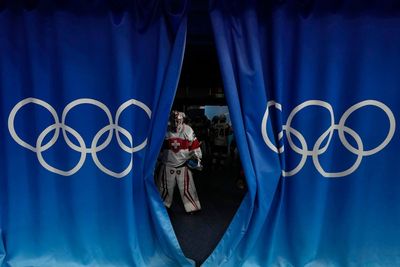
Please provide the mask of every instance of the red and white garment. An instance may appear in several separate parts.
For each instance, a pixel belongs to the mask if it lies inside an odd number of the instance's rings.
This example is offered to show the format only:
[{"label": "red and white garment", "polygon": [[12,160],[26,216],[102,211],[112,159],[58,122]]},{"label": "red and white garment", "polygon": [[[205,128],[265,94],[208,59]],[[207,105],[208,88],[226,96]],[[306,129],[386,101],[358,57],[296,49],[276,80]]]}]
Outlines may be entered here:
[{"label": "red and white garment", "polygon": [[164,205],[169,208],[172,205],[174,189],[177,184],[180,192],[180,193],[184,206],[186,212],[191,212],[196,211],[201,209],[201,207],[195,186],[193,179],[192,173],[189,168],[185,166],[176,168],[163,165],[160,169],[158,176],[159,178],[159,189]]},{"label": "red and white garment", "polygon": [[189,125],[183,124],[181,128],[176,132],[171,131],[167,131],[165,138],[164,145],[164,149],[162,157],[162,161],[166,166],[176,167],[184,165],[187,160],[193,157],[200,159],[202,157],[202,153],[200,148],[200,144],[195,135],[193,130]]},{"label": "red and white garment", "polygon": [[201,159],[202,155],[200,144],[194,134],[194,132],[190,126],[184,124],[175,132],[169,130],[166,134],[164,144],[164,149],[162,152],[162,166],[159,171],[157,182],[161,196],[166,207],[170,207],[172,203],[174,188],[177,183],[180,193],[186,212],[190,212],[202,209],[201,208],[191,171],[185,164],[188,159],[193,158]]}]

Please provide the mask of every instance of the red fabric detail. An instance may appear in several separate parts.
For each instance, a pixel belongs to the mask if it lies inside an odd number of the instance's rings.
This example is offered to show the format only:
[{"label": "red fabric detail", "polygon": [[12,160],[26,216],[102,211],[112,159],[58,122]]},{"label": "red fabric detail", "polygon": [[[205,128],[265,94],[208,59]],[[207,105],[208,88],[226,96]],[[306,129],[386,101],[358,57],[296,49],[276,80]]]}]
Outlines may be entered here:
[{"label": "red fabric detail", "polygon": [[189,144],[188,140],[186,140],[179,138],[171,138],[167,140],[168,144],[168,148],[174,152],[176,153],[183,149],[187,149],[189,148]]},{"label": "red fabric detail", "polygon": [[189,147],[189,150],[193,150],[199,148],[200,146],[200,142],[196,139],[194,139],[192,143]]},{"label": "red fabric detail", "polygon": [[167,175],[166,168],[164,165],[164,169],[162,182],[163,180],[162,185],[163,187],[162,198],[164,202],[169,193],[168,190]]}]

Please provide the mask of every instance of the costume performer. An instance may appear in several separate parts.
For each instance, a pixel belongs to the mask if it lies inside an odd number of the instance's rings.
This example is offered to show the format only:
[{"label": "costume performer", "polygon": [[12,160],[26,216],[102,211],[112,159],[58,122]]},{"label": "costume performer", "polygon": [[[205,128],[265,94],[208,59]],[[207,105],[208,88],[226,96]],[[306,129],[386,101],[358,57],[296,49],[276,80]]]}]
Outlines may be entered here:
[{"label": "costume performer", "polygon": [[168,130],[165,137],[163,148],[161,155],[161,166],[158,173],[157,182],[158,187],[165,206],[169,208],[172,203],[175,186],[177,183],[186,212],[190,213],[201,209],[201,207],[193,179],[192,173],[188,166],[192,168],[201,170],[202,167],[200,163],[202,155],[199,142],[195,136],[192,128],[184,123],[184,113],[176,111],[172,111],[169,122]]},{"label": "costume performer", "polygon": [[214,170],[217,167],[223,167],[227,158],[228,150],[228,136],[232,133],[232,129],[227,122],[226,116],[223,113],[216,122],[212,125],[213,137],[213,156],[212,165]]}]

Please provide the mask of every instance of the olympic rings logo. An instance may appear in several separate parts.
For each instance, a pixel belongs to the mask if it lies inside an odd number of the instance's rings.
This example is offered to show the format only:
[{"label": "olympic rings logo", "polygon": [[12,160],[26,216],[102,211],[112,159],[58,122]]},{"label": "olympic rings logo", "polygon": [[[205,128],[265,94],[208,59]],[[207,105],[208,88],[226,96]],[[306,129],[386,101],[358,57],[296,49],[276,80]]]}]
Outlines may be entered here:
[{"label": "olympic rings logo", "polygon": [[[44,101],[36,98],[26,98],[15,105],[11,111],[8,120],[8,128],[12,138],[20,145],[36,153],[39,163],[47,170],[54,173],[65,176],[70,176],[78,172],[85,162],[87,154],[91,154],[93,160],[96,166],[103,172],[109,175],[117,178],[121,178],[125,176],[132,170],[133,160],[133,153],[140,151],[147,145],[147,137],[143,142],[138,145],[133,147],[133,139],[131,134],[125,129],[119,126],[119,120],[123,111],[130,106],[136,106],[140,108],[145,112],[149,119],[151,118],[151,111],[148,106],[138,100],[132,99],[125,102],[117,109],[114,120],[109,109],[100,101],[89,98],[83,98],[75,100],[68,104],[64,109],[60,120],[55,109],[51,105]],[[38,105],[48,110],[54,119],[54,123],[43,130],[38,137],[35,147],[22,140],[16,132],[14,125],[15,116],[20,109],[30,103]],[[97,132],[92,141],[90,147],[88,147],[80,134],[75,130],[66,124],[66,119],[69,111],[79,105],[86,105],[94,105],[101,109],[106,115],[108,119],[108,124]],[[66,143],[71,149],[80,153],[80,158],[77,164],[71,169],[66,171],[58,169],[48,164],[43,157],[42,153],[52,147],[58,139],[60,134],[60,129]],[[97,154],[108,146],[112,140],[114,131],[115,131],[118,144],[125,152],[130,153],[130,164],[121,172],[114,172],[105,167],[100,161]],[[54,130],[52,138],[44,145],[43,142],[46,136]],[[124,144],[121,139],[120,134],[124,135],[130,143],[130,147]],[[70,134],[78,141],[79,145],[73,144],[66,133]],[[108,135],[104,143],[98,144],[101,137],[108,132]]]},{"label": "olympic rings logo", "polygon": [[[327,102],[319,100],[309,100],[295,107],[288,116],[286,124],[282,125],[282,129],[278,134],[278,140],[283,139],[283,131],[285,131],[287,141],[291,149],[302,157],[298,165],[290,171],[282,170],[282,176],[286,177],[295,175],[303,168],[308,157],[312,157],[313,163],[315,167],[322,176],[327,177],[341,177],[349,175],[358,169],[364,156],[369,156],[377,153],[386,147],[391,140],[394,134],[396,125],[395,118],[391,110],[384,103],[374,100],[367,100],[357,103],[346,110],[340,119],[338,124],[335,124],[335,120],[332,106]],[[364,150],[364,145],[361,138],[358,133],[346,125],[346,122],[353,112],[367,106],[374,106],[381,109],[386,115],[389,121],[389,130],[384,140],[379,145],[372,149],[368,150]],[[330,115],[330,127],[319,136],[311,151],[304,137],[299,131],[292,127],[292,122],[297,113],[303,109],[312,106],[318,106],[327,109]],[[319,162],[319,156],[327,151],[333,135],[337,130],[341,142],[346,149],[357,156],[355,163],[348,169],[338,172],[326,172]],[[274,101],[269,101],[261,123],[261,131],[264,141],[269,148],[276,153],[280,154],[284,152],[284,145],[277,147],[271,141],[267,133],[267,122],[269,118],[269,108],[273,107],[282,112],[282,105]],[[351,136],[357,144],[357,148],[350,144],[345,133]],[[299,147],[293,142],[292,135],[300,141],[301,147]],[[327,137],[327,143],[322,147],[321,146]]]}]

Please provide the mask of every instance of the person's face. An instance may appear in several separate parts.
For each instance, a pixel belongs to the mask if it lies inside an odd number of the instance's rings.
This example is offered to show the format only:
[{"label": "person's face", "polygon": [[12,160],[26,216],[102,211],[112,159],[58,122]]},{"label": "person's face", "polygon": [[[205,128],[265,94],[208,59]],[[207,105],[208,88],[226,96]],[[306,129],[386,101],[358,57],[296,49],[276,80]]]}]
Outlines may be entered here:
[{"label": "person's face", "polygon": [[182,127],[183,123],[183,118],[181,114],[178,113],[180,112],[174,112],[171,117],[171,128],[173,131],[177,131],[178,130]]}]

